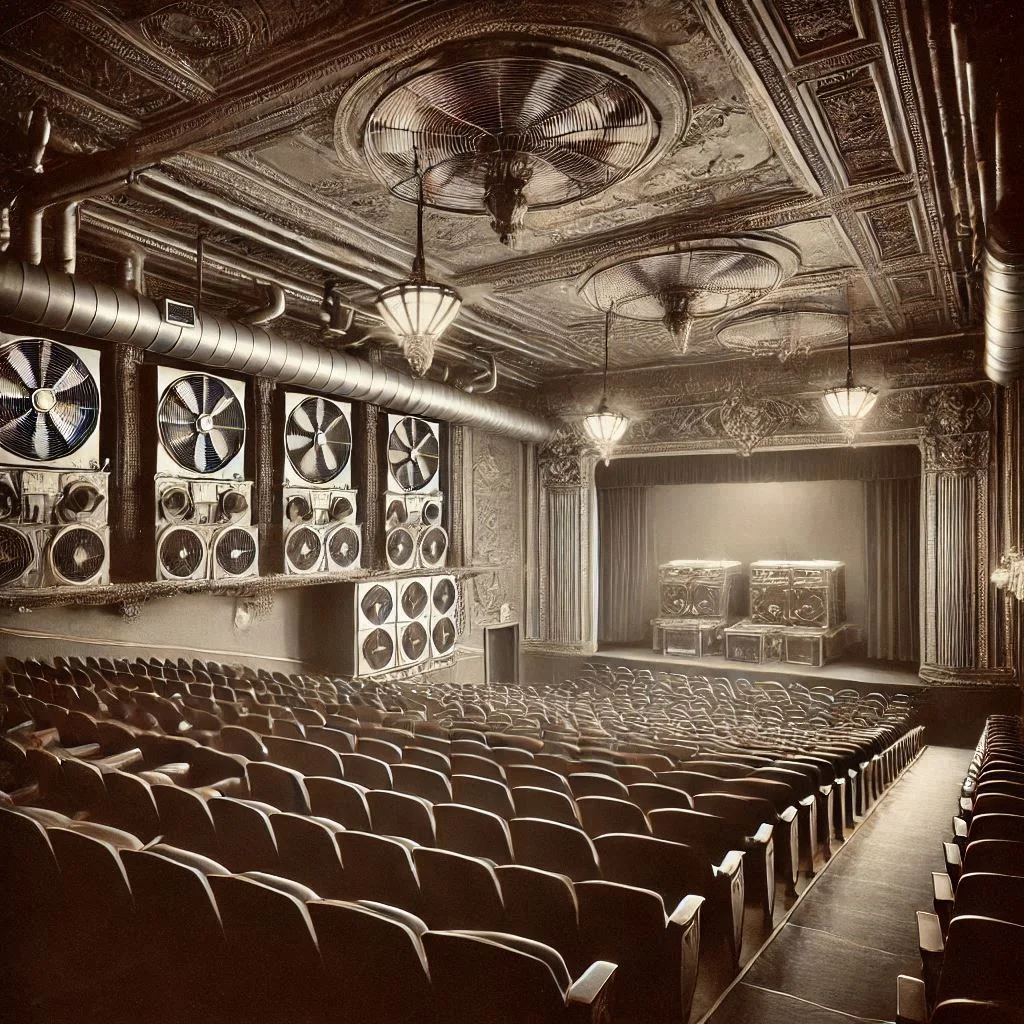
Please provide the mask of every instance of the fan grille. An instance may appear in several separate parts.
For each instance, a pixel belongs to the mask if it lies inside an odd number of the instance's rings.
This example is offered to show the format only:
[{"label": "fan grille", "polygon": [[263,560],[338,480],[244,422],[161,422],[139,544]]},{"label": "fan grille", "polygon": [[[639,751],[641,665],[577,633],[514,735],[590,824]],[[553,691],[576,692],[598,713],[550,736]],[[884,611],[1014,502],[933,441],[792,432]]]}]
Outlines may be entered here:
[{"label": "fan grille", "polygon": [[218,539],[215,545],[214,554],[218,566],[227,575],[238,576],[248,571],[256,563],[257,553],[256,540],[249,531],[237,527],[226,530]]},{"label": "fan grille", "polygon": [[289,531],[285,544],[286,555],[291,566],[301,572],[308,572],[315,568],[319,562],[323,551],[323,543],[319,534],[308,526],[299,526]]},{"label": "fan grille", "polygon": [[176,579],[188,579],[193,577],[200,568],[206,553],[206,546],[204,541],[195,531],[177,527],[166,532],[160,541],[159,552],[160,565],[167,575]]},{"label": "fan grille", "polygon": [[403,611],[408,618],[416,619],[426,610],[429,600],[426,589],[419,581],[412,581],[405,588],[402,594],[400,603]]},{"label": "fan grille", "polygon": [[403,491],[421,491],[435,476],[439,468],[440,450],[436,429],[433,424],[417,417],[402,417],[392,429],[388,442],[388,459],[392,475]]},{"label": "fan grille", "polygon": [[432,600],[435,609],[440,613],[444,614],[450,611],[455,604],[456,596],[455,584],[450,579],[444,578],[437,581],[434,587]]},{"label": "fan grille", "polygon": [[24,533],[6,526],[0,526],[0,586],[12,583],[21,578],[31,567],[34,561],[34,554],[32,544]]},{"label": "fan grille", "polygon": [[352,439],[348,418],[341,406],[324,398],[312,397],[301,402],[289,415],[285,433],[285,448],[289,464],[302,479],[312,483],[326,483],[338,477],[349,463]]},{"label": "fan grille", "polygon": [[690,243],[678,251],[651,254],[606,266],[592,274],[583,285],[580,293],[592,305],[602,311],[614,306],[616,314],[633,319],[659,321],[666,316],[666,298],[678,294],[686,295],[688,314],[693,317],[711,316],[751,303],[775,289],[798,268],[798,258],[790,248],[774,241],[754,238]]},{"label": "fan grille", "polygon": [[443,564],[447,553],[448,545],[448,538],[444,530],[439,527],[430,527],[422,537],[420,543],[420,556],[422,564],[428,567],[435,568]]},{"label": "fan grille", "polygon": [[388,558],[391,565],[398,567],[407,566],[412,560],[415,550],[415,542],[410,531],[404,527],[398,527],[388,532],[386,540],[386,546]]},{"label": "fan grille", "polygon": [[84,584],[95,578],[102,571],[106,557],[106,544],[103,537],[95,531],[81,526],[73,526],[61,530],[51,546],[49,556],[55,574],[64,581],[73,584]]},{"label": "fan grille", "polygon": [[379,585],[373,585],[361,599],[361,610],[366,621],[373,625],[379,625],[385,622],[390,618],[394,605],[394,597],[388,589]]},{"label": "fan grille", "polygon": [[432,628],[432,635],[434,646],[438,653],[445,654],[453,649],[457,636],[455,627],[452,619],[446,616],[438,620]]},{"label": "fan grille", "polygon": [[412,156],[415,147],[420,166],[425,167],[424,194],[426,205],[464,213],[486,213],[484,201],[494,154],[514,154],[523,165],[524,193],[529,207],[553,207],[596,194],[625,177],[644,162],[658,138],[658,122],[645,99],[621,76],[566,58],[509,55],[432,69],[416,75],[385,96],[371,113],[363,134],[369,169],[399,197],[413,204],[418,196]]},{"label": "fan grille", "polygon": [[360,538],[358,532],[347,526],[343,526],[334,530],[327,538],[327,545],[328,557],[334,566],[340,568],[349,568],[358,561],[360,552]]},{"label": "fan grille", "polygon": [[373,670],[380,670],[389,666],[393,660],[395,647],[394,640],[390,633],[386,630],[378,628],[374,630],[365,637],[362,646],[363,657],[367,665]]},{"label": "fan grille", "polygon": [[161,398],[158,410],[158,425],[163,446],[177,464],[191,472],[207,474],[219,472],[236,457],[243,446],[245,434],[245,418],[241,404],[226,382],[210,375],[196,373],[177,378],[167,388]]},{"label": "fan grille", "polygon": [[424,626],[418,622],[413,622],[403,628],[401,642],[402,650],[406,658],[417,661],[425,652],[429,638],[428,634]]},{"label": "fan grille", "polygon": [[0,349],[0,447],[21,459],[43,462],[59,461],[78,450],[94,432],[99,419],[99,390],[96,382],[81,358],[68,347],[43,339],[18,340]]}]

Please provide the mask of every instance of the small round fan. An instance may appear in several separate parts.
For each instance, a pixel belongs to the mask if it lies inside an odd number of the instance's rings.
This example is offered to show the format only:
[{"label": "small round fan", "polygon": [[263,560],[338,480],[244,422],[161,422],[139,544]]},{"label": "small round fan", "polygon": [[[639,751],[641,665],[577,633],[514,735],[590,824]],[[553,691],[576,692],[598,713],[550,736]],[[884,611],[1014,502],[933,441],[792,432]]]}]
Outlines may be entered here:
[{"label": "small round fan", "polygon": [[414,661],[419,659],[425,651],[429,638],[425,627],[420,622],[413,622],[404,627],[402,631],[401,644],[403,653],[407,659]]},{"label": "small round fan", "polygon": [[448,536],[441,527],[430,527],[422,537],[420,543],[420,554],[421,564],[427,568],[437,568],[444,564],[448,548]]},{"label": "small round fan", "polygon": [[425,588],[419,581],[412,581],[403,591],[400,603],[405,616],[410,619],[416,619],[420,617],[428,605],[428,596]]},{"label": "small round fan", "polygon": [[285,553],[289,564],[297,571],[303,573],[312,571],[319,564],[323,551],[323,545],[320,535],[314,530],[306,526],[299,525],[288,532],[285,542]]},{"label": "small round fan", "polygon": [[53,573],[62,581],[71,584],[82,584],[90,582],[98,576],[103,568],[106,557],[106,544],[102,535],[87,527],[74,525],[65,527],[59,531],[49,549],[48,556]]},{"label": "small round fan", "polygon": [[59,461],[79,449],[93,433],[98,423],[100,402],[98,385],[81,358],[71,348],[44,339],[24,339],[0,348],[0,447],[21,459],[36,461]]},{"label": "small round fan", "polygon": [[289,415],[285,430],[285,447],[288,460],[293,469],[305,480],[312,483],[324,483],[334,479],[342,472],[349,461],[352,445],[352,436],[347,416],[339,405],[324,398],[310,397],[299,404]]},{"label": "small round fan", "polygon": [[432,600],[435,610],[440,613],[445,614],[449,612],[455,604],[456,596],[455,586],[452,580],[447,578],[442,578],[436,581],[433,592]]},{"label": "small round fan", "polygon": [[257,560],[257,549],[256,540],[249,531],[235,527],[221,533],[214,545],[214,557],[219,568],[227,576],[241,576],[250,570]]},{"label": "small round fan", "polygon": [[159,543],[158,556],[160,565],[164,573],[172,579],[192,579],[200,569],[206,556],[206,545],[201,536],[192,530],[181,528],[172,528],[165,533]]},{"label": "small round fan", "polygon": [[369,633],[364,640],[362,646],[363,658],[371,670],[378,671],[388,667],[394,656],[394,641],[390,633],[383,629],[378,628]]},{"label": "small round fan", "polygon": [[227,466],[239,453],[244,443],[245,421],[242,405],[227,383],[220,379],[206,374],[196,373],[177,378],[166,390],[161,398],[158,410],[158,424],[162,443],[175,462],[188,471],[203,474],[215,473]]},{"label": "small round fan", "polygon": [[10,527],[0,526],[0,587],[12,583],[21,578],[31,567],[34,561],[34,552],[28,537],[23,533]]},{"label": "small round fan", "polygon": [[423,489],[437,474],[439,463],[439,445],[436,432],[432,425],[417,417],[408,416],[401,419],[393,429],[388,441],[388,459],[393,477],[403,491],[417,491]]},{"label": "small round fan", "polygon": [[432,629],[433,644],[438,654],[448,654],[454,647],[457,636],[454,624],[450,618],[446,616],[439,619],[434,625]]},{"label": "small round fan", "polygon": [[406,527],[399,527],[388,532],[386,539],[386,548],[389,564],[396,568],[402,568],[411,564],[415,550],[415,542],[412,535]]},{"label": "small round fan", "polygon": [[357,531],[348,526],[340,526],[329,534],[326,541],[328,558],[333,566],[337,568],[350,568],[358,562],[360,551],[360,537]]},{"label": "small round fan", "polygon": [[313,515],[313,509],[309,499],[306,495],[300,494],[295,494],[288,499],[285,505],[285,516],[291,523],[312,521]]},{"label": "small round fan", "polygon": [[12,518],[18,515],[20,502],[17,490],[13,484],[8,480],[4,479],[0,479],[0,520]]},{"label": "small round fan", "polygon": [[394,607],[394,599],[392,593],[386,588],[379,585],[373,585],[361,599],[361,610],[364,618],[372,625],[380,625],[388,620]]}]

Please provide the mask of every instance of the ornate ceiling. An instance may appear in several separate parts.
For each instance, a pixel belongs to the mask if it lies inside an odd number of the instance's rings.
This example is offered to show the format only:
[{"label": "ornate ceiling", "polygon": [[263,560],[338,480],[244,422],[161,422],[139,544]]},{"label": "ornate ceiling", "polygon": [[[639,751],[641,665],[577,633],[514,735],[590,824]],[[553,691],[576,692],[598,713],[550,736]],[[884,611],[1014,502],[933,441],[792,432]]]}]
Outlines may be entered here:
[{"label": "ornate ceiling", "polygon": [[[415,211],[391,129],[416,121],[439,153],[459,149],[446,134],[459,119],[510,117],[507,89],[498,103],[473,95],[478,69],[482,97],[490,59],[521,69],[542,60],[569,71],[550,88],[518,83],[515,104],[541,111],[519,134],[540,124],[562,143],[577,130],[552,121],[572,71],[575,111],[593,91],[588,134],[568,160],[553,157],[529,187],[543,200],[528,210],[514,250],[501,243],[483,206],[426,198],[425,235],[429,274],[459,288],[466,303],[437,360],[464,374],[486,354],[496,356],[503,385],[534,385],[592,370],[602,362],[602,316],[579,290],[592,270],[695,240],[767,238],[795,255],[795,268],[774,291],[741,308],[695,320],[685,356],[661,323],[619,320],[612,332],[611,366],[621,369],[747,357],[719,343],[719,331],[743,317],[790,311],[844,312],[849,298],[854,343],[952,336],[969,324],[935,151],[938,128],[925,97],[928,54],[919,0],[864,0],[601,0],[542,2],[331,0],[246,0],[214,5],[186,0],[8,2],[0,44],[0,128],[14,141],[24,114],[42,100],[53,125],[41,176],[25,175],[25,153],[13,144],[0,157],[6,203],[15,194],[50,200],[82,196],[79,271],[113,278],[115,263],[130,245],[145,249],[148,292],[189,298],[195,285],[196,203],[205,217],[204,302],[235,315],[260,303],[254,277],[283,283],[289,305],[274,329],[310,339],[321,335],[318,311],[326,278],[338,277],[344,299],[357,310],[353,327],[327,344],[387,341],[371,301],[377,288],[407,276],[413,254]],[[475,151],[459,156],[470,167],[493,129],[474,124]],[[629,120],[634,134],[622,138],[600,118]]]}]

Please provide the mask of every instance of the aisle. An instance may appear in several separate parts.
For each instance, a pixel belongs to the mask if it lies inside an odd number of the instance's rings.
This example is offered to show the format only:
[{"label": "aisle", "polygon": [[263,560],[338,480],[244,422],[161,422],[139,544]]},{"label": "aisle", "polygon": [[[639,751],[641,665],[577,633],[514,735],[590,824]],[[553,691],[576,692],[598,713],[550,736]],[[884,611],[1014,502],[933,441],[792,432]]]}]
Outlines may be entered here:
[{"label": "aisle", "polygon": [[835,1024],[853,1019],[892,1021],[896,1016],[896,976],[901,973],[921,977],[914,911],[931,908],[931,872],[943,869],[941,841],[949,838],[957,794],[971,757],[970,750],[930,746],[896,783],[809,888],[786,923],[707,1020],[707,1024]]}]

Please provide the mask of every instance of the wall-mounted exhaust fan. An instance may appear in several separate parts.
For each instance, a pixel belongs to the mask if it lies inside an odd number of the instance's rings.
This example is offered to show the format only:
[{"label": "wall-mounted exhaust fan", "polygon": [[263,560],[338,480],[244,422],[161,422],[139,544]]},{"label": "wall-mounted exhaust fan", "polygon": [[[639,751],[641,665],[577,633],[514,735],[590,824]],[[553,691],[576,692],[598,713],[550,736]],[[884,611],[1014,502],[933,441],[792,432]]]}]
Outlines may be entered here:
[{"label": "wall-mounted exhaust fan", "polygon": [[230,475],[234,467],[241,471],[240,460],[245,438],[244,385],[202,373],[193,373],[169,378],[173,372],[161,367],[161,395],[157,412],[158,426],[162,447],[177,466],[189,473],[204,475]]}]

